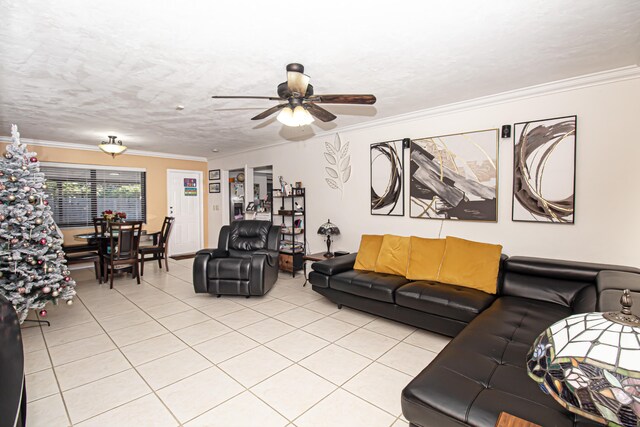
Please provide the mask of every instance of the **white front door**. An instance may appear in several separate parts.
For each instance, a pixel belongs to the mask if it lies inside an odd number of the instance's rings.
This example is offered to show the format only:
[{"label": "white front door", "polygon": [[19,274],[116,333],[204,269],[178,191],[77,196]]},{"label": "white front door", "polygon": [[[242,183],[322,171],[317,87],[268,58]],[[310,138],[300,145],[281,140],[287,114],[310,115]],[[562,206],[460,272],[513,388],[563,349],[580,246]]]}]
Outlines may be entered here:
[{"label": "white front door", "polygon": [[198,171],[178,170],[167,170],[168,215],[176,218],[170,238],[168,250],[170,255],[194,253],[203,247],[202,218],[202,208],[203,193],[202,172]]}]

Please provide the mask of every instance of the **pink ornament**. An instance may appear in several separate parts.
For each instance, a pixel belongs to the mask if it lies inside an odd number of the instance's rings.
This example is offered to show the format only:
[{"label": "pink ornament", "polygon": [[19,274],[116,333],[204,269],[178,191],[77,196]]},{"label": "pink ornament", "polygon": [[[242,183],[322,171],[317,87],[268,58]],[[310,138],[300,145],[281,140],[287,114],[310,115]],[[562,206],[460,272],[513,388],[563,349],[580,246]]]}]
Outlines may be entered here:
[{"label": "pink ornament", "polygon": [[40,316],[42,317],[46,317],[47,315],[47,311],[44,309],[42,309],[39,313]]},{"label": "pink ornament", "polygon": [[12,238],[10,241],[10,243],[13,245],[15,245],[20,241],[16,238]]},{"label": "pink ornament", "polygon": [[36,262],[40,265],[42,265],[44,261],[41,259]]},{"label": "pink ornament", "polygon": [[67,276],[63,279],[67,282],[68,282],[72,279],[68,276]]},{"label": "pink ornament", "polygon": [[43,203],[46,207],[47,206],[49,205],[49,202],[46,200],[44,200]]},{"label": "pink ornament", "polygon": [[30,160],[31,163],[34,163],[38,161],[37,157],[31,157]]},{"label": "pink ornament", "polygon": [[25,294],[26,292],[26,288],[22,287],[20,287],[19,289],[18,287],[18,292],[21,294]]},{"label": "pink ornament", "polygon": [[47,294],[51,292],[51,288],[48,286],[46,286],[42,289],[43,293]]},{"label": "pink ornament", "polygon": [[28,192],[32,189],[28,186],[24,186],[26,187],[23,187],[23,191]]},{"label": "pink ornament", "polygon": [[40,241],[41,246],[42,245],[46,245],[47,243],[47,242],[46,238],[42,238]]}]

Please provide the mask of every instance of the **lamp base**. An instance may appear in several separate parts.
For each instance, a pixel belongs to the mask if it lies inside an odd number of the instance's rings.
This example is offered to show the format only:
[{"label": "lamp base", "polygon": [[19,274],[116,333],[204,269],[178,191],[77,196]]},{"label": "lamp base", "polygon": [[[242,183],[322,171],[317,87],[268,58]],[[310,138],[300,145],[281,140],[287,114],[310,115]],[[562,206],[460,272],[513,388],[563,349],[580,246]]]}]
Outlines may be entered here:
[{"label": "lamp base", "polygon": [[331,252],[326,252],[322,255],[326,258],[333,258],[334,256],[335,255]]}]

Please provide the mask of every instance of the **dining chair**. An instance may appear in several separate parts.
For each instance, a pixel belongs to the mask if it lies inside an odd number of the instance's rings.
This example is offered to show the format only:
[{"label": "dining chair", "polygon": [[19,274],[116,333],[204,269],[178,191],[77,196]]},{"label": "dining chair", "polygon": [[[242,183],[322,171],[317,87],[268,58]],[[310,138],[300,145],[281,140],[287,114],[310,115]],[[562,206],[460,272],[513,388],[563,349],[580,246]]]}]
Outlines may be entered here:
[{"label": "dining chair", "polygon": [[121,269],[130,268],[133,276],[137,279],[137,283],[140,284],[140,280],[138,254],[139,243],[142,230],[142,221],[132,221],[130,222],[111,222],[108,224],[109,246],[106,254],[102,256],[106,274],[110,282],[110,289],[113,289],[113,279],[115,271]]},{"label": "dining chair", "polygon": [[[165,260],[166,271],[169,272],[168,255],[168,243],[170,235],[175,218],[173,217],[165,217],[160,233],[146,234],[154,237],[154,246],[144,246],[139,248],[141,267],[141,275],[144,276],[144,266],[145,260],[157,260],[160,268],[162,268],[162,259]],[[151,258],[146,258],[147,255],[151,255]]]},{"label": "dining chair", "polygon": [[100,260],[99,265],[100,270],[99,273],[102,280],[106,279],[105,278],[105,269],[103,261],[103,256],[107,250],[108,241],[105,237],[108,227],[108,221],[103,217],[93,217],[94,237],[90,242],[94,245]]}]

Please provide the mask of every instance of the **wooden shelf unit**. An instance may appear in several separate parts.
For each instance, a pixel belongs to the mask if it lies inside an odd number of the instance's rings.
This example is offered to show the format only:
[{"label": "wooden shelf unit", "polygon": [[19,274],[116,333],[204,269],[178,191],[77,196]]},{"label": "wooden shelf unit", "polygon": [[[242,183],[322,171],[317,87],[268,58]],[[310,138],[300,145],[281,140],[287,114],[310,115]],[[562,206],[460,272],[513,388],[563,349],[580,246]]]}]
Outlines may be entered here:
[{"label": "wooden shelf unit", "polygon": [[[286,196],[281,194],[279,190],[272,191],[272,223],[276,225],[274,218],[280,217],[282,223],[292,231],[286,232],[281,231],[281,241],[292,242],[292,250],[280,250],[279,261],[280,270],[290,272],[294,278],[297,271],[303,270],[304,256],[306,252],[306,192],[304,188],[293,188],[291,194]],[[302,230],[296,233],[295,220],[302,220],[302,226],[297,229]],[[302,207],[303,211],[295,211],[295,205],[296,201]],[[277,200],[280,199],[280,203],[278,211],[276,213]],[[297,250],[295,244],[297,243],[302,244]]]}]

